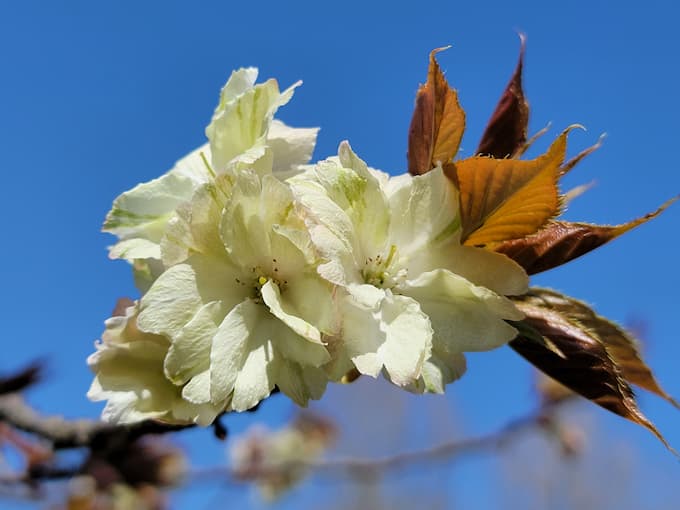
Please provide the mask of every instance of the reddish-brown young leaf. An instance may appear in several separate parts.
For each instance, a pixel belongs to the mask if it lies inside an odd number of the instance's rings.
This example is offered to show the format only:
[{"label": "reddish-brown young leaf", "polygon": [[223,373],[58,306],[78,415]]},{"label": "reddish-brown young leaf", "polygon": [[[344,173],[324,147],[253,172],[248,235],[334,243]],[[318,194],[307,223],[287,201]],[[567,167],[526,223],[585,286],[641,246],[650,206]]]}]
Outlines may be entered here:
[{"label": "reddish-brown young leaf", "polygon": [[561,171],[561,175],[565,175],[567,173],[577,165],[582,160],[589,155],[594,152],[601,147],[606,135],[602,134],[599,138],[597,142],[591,146],[583,150],[578,154],[566,162],[563,166]]},{"label": "reddish-brown young leaf", "polygon": [[529,118],[529,106],[524,94],[522,86],[522,76],[525,47],[525,36],[520,33],[521,46],[517,66],[499,101],[497,106],[488,123],[477,150],[477,154],[488,155],[498,158],[512,157],[527,141],[527,130]]},{"label": "reddish-brown young leaf", "polygon": [[643,360],[639,348],[638,341],[630,334],[616,324],[600,316],[588,305],[580,301],[549,289],[537,288],[532,288],[530,293],[533,299],[540,302],[544,306],[563,314],[571,320],[576,321],[593,335],[597,337],[620,369],[623,377],[628,383],[636,385],[661,397],[676,407],[680,407],[679,403],[668,394],[658,383],[651,370]]},{"label": "reddish-brown young leaf", "polygon": [[[639,410],[632,390],[624,378],[622,371],[599,337],[578,322],[567,315],[544,304],[540,297],[536,297],[531,290],[527,295],[515,299],[515,303],[526,316],[522,322],[525,328],[530,328],[536,331],[534,335],[519,334],[510,344],[512,348],[537,368],[573,391],[601,406],[621,416],[650,430],[667,448],[675,453],[655,426]],[[534,340],[539,335],[556,347],[559,351],[546,347],[546,343]]]},{"label": "reddish-brown young leaf", "polygon": [[545,154],[533,160],[525,161],[484,157],[474,157],[445,165],[444,172],[456,185],[459,190],[461,219],[463,231],[461,240],[467,245],[484,246],[512,239],[523,238],[537,232],[551,218],[559,214],[560,202],[557,184],[561,166],[565,157],[568,128],[551,146]]},{"label": "reddish-brown young leaf", "polygon": [[427,82],[419,88],[416,96],[415,107],[408,134],[408,151],[407,156],[409,173],[416,175],[424,174],[434,168],[438,163],[445,164],[453,159],[458,150],[465,126],[465,114],[459,104],[456,91],[449,86],[435,58],[436,53],[447,48],[440,48],[432,51],[430,57]]},{"label": "reddish-brown young leaf", "polygon": [[528,274],[535,274],[564,264],[608,242],[657,216],[679,198],[676,197],[668,201],[655,211],[635,220],[617,226],[608,226],[560,221],[552,221],[544,228],[532,235],[522,238],[510,239],[499,243],[493,247],[494,250],[507,256],[523,267]]}]

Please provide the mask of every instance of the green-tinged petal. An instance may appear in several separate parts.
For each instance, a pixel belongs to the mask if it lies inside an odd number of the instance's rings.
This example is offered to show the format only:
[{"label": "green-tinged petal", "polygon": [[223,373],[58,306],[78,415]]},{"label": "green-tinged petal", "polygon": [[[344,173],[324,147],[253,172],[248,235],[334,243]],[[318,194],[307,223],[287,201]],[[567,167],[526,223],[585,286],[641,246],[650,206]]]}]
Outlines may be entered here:
[{"label": "green-tinged petal", "polygon": [[240,370],[249,351],[251,338],[259,325],[268,324],[267,311],[252,300],[247,299],[233,308],[224,319],[213,338],[210,356],[211,364],[211,370],[210,389],[212,402],[226,401],[232,392]]},{"label": "green-tinged petal", "polygon": [[334,296],[335,290],[332,285],[313,274],[302,272],[287,282],[283,298],[289,312],[314,325],[320,332],[330,336],[338,333],[339,327]]},{"label": "green-tinged petal", "polygon": [[134,238],[140,238],[156,243],[160,242],[168,219],[180,204],[190,199],[196,187],[208,178],[208,173],[200,154],[200,150],[196,150],[177,162],[172,170],[159,178],[138,185],[129,191],[123,193],[115,200],[112,209],[108,214],[103,226],[103,231],[115,234],[122,240]]},{"label": "green-tinged petal", "polygon": [[435,350],[452,354],[471,351],[483,351],[495,348],[506,343],[516,336],[517,331],[504,321],[509,320],[521,320],[523,314],[507,299],[485,288],[476,286],[465,279],[446,270],[436,270],[421,275],[416,279],[408,282],[401,291],[415,299],[421,304],[422,309],[430,319],[434,332],[433,343]]},{"label": "green-tinged petal", "polygon": [[210,372],[209,368],[195,375],[194,375],[188,383],[182,388],[182,396],[185,400],[194,404],[208,404],[211,402],[210,385]]},{"label": "green-tinged petal", "polygon": [[143,297],[140,304],[139,327],[144,331],[168,336],[172,340],[177,339],[182,329],[196,314],[203,305],[213,301],[219,301],[224,310],[228,310],[243,299],[250,292],[236,283],[238,272],[226,261],[195,255],[185,263],[171,267],[161,275]]},{"label": "green-tinged petal", "polygon": [[466,367],[466,361],[463,354],[451,354],[444,352],[433,350],[431,357],[424,363],[422,371],[422,377],[413,388],[407,388],[417,393],[426,392],[443,394],[446,385],[460,378],[465,373]]},{"label": "green-tinged petal", "polygon": [[528,290],[529,278],[523,268],[506,256],[485,249],[461,245],[455,242],[448,242],[433,250],[423,250],[411,258],[408,263],[408,273],[417,275],[437,269],[446,269],[468,280],[476,285],[485,287],[501,295],[522,295]]},{"label": "green-tinged petal", "polygon": [[372,310],[376,310],[385,297],[385,291],[372,285],[366,284],[349,284],[347,289],[351,296],[353,302],[364,308]]},{"label": "green-tinged petal", "polygon": [[247,68],[242,68],[232,72],[229,79],[222,89],[220,95],[220,100],[216,110],[222,109],[228,104],[250,89],[254,86],[258,75],[258,69],[253,67],[249,67]]},{"label": "green-tinged petal", "polygon": [[285,174],[298,171],[299,166],[308,163],[312,156],[314,149],[319,128],[293,128],[286,125],[281,121],[274,119],[272,122],[268,133],[267,142],[273,153],[274,161],[273,171],[280,174]]},{"label": "green-tinged petal", "polygon": [[160,247],[158,243],[142,238],[131,238],[119,242],[110,248],[109,255],[111,259],[122,259],[126,260],[145,259],[149,258],[156,259],[160,259]]},{"label": "green-tinged petal", "polygon": [[323,370],[315,367],[302,366],[287,359],[282,359],[276,362],[276,383],[280,390],[300,406],[307,406],[310,399],[320,399],[325,391],[328,378]]},{"label": "green-tinged petal", "polygon": [[274,386],[275,373],[269,368],[273,363],[274,352],[270,341],[265,335],[254,335],[239,371],[234,387],[230,404],[231,409],[238,412],[245,411],[253,407],[262,400],[269,396]]},{"label": "green-tinged petal", "polygon": [[347,212],[356,230],[355,236],[363,254],[379,253],[383,248],[386,242],[390,220],[387,200],[380,186],[380,182],[361,159],[356,156],[347,142],[342,142],[338,150],[339,160],[344,170],[327,173],[323,176],[326,186],[331,185],[330,194],[331,198]]},{"label": "green-tinged petal", "polygon": [[459,211],[458,194],[450,180],[445,177],[440,166],[423,175],[414,177],[394,190],[389,197],[389,205],[391,214],[390,231],[390,243],[397,245],[402,255],[407,256],[425,250],[437,249],[434,245],[443,241],[454,239],[458,241],[461,230]]},{"label": "green-tinged petal", "polygon": [[192,203],[187,202],[180,205],[168,220],[165,231],[159,246],[159,257],[166,268],[183,262],[187,259],[194,248],[194,237],[191,230],[191,211]]},{"label": "green-tinged petal", "polygon": [[[265,260],[270,258],[271,249],[269,232],[271,227],[263,217],[268,206],[263,199],[262,180],[257,174],[250,172],[242,172],[237,175],[234,182],[233,195],[225,207],[222,217],[220,227],[221,238],[227,252],[236,259],[251,262],[253,266],[262,266]],[[286,206],[291,202],[279,194],[274,194],[271,198],[273,203],[271,209],[281,205],[281,198]]]},{"label": "green-tinged petal", "polygon": [[219,227],[225,204],[231,196],[233,181],[233,177],[229,175],[219,175],[212,181],[201,185],[195,192],[190,202],[179,206],[168,222],[164,236],[161,242],[162,259],[165,265],[169,266],[183,262],[193,253],[217,256],[223,255],[224,247],[219,234]]},{"label": "green-tinged petal", "polygon": [[[309,180],[319,174],[304,173],[305,179],[294,178],[289,181],[296,198],[305,209],[305,217],[310,229],[317,225],[321,226],[331,235],[337,239],[327,249],[330,254],[342,251],[351,252],[355,233],[351,218],[341,206],[333,200],[322,183]],[[337,163],[321,162],[316,168],[331,165],[332,171],[345,172]],[[320,243],[319,247],[324,251],[324,245]]]},{"label": "green-tinged petal", "polygon": [[112,233],[123,239],[138,237],[158,243],[163,235],[164,228],[168,218],[179,204],[191,198],[194,188],[194,184],[189,178],[172,173],[167,173],[161,177],[146,183],[139,184],[131,190],[123,193],[116,199],[104,222],[103,231]]},{"label": "green-tinged petal", "polygon": [[[208,411],[183,400],[181,396],[182,388],[173,384],[163,376],[163,361],[167,353],[169,342],[165,337],[142,332],[136,325],[137,308],[133,306],[126,310],[126,315],[114,317],[106,321],[106,330],[102,336],[102,341],[97,344],[97,351],[88,358],[88,364],[96,375],[87,396],[93,401],[108,400],[102,416],[104,420],[116,423],[128,423],[148,419],[155,419],[172,423],[188,423],[195,422],[198,415],[208,416]],[[211,420],[221,410],[213,409]]]},{"label": "green-tinged petal", "polygon": [[140,303],[140,312],[137,322],[141,330],[150,333],[165,335],[171,338],[176,338],[182,329],[193,317],[203,303],[196,285],[196,276],[193,268],[187,264],[180,264],[170,268],[161,275],[143,297]]},{"label": "green-tinged petal", "polygon": [[362,306],[349,296],[343,302],[343,334],[347,351],[358,370],[362,373],[376,377],[384,367],[391,381],[400,386],[412,384],[420,375],[424,361],[430,356],[431,350],[432,330],[428,318],[421,310],[417,302],[405,296],[392,295],[388,290],[378,308],[373,310]]},{"label": "green-tinged petal", "polygon": [[[291,314],[284,310],[284,303],[282,303],[281,294],[278,285],[271,280],[265,283],[261,289],[261,295],[264,302],[267,306],[272,314],[297,334],[310,341],[322,345],[319,330],[299,317]],[[313,295],[308,297],[313,300]]]},{"label": "green-tinged petal", "polygon": [[319,266],[318,270],[321,275],[330,282],[340,285],[344,285],[351,281],[358,281],[360,277],[356,264],[353,245],[355,244],[355,231],[349,216],[334,202],[329,198],[323,187],[317,183],[295,179],[290,182],[297,199],[304,209],[302,213],[308,230],[310,241],[314,246],[320,257],[327,261]]},{"label": "green-tinged petal", "polygon": [[272,341],[276,350],[276,354],[279,358],[288,360],[303,367],[319,367],[330,361],[330,356],[325,346],[321,344],[313,343],[299,335],[279,322],[271,334]]},{"label": "green-tinged petal", "polygon": [[155,258],[148,258],[146,259],[135,259],[130,262],[132,264],[133,276],[135,285],[142,295],[146,293],[153,283],[163,272],[165,268],[160,260]]},{"label": "green-tinged petal", "polygon": [[[329,359],[322,346],[309,343],[268,313],[267,309],[252,300],[247,300],[234,308],[225,318],[213,340],[211,356],[211,372],[210,389],[213,402],[230,400],[229,408],[235,411],[248,410],[269,395],[274,386],[280,384],[283,391],[300,403],[305,403],[310,398],[317,398],[325,387],[325,376],[323,371],[310,366],[302,366],[297,361],[319,363],[320,359],[312,352],[324,353],[323,359]],[[301,348],[307,342],[307,353]],[[320,382],[323,374],[324,382]]]},{"label": "green-tinged petal", "polygon": [[[226,170],[234,158],[242,159],[248,151],[256,151],[265,147],[265,141],[272,118],[278,107],[286,103],[292,95],[292,88],[281,94],[276,80],[269,80],[264,83],[246,89],[234,97],[228,98],[224,91],[210,123],[206,129],[206,135],[210,142],[213,168],[219,172]],[[253,152],[248,158],[250,163],[261,157],[264,153]]]},{"label": "green-tinged petal", "polygon": [[420,375],[423,363],[430,355],[431,349],[432,329],[427,316],[422,312],[418,303],[414,300],[405,296],[393,295],[388,291],[387,295],[381,306],[381,326],[384,330],[385,336],[385,341],[380,350],[380,355],[391,381],[400,386],[409,384]]},{"label": "green-tinged petal", "polygon": [[167,414],[171,409],[173,400],[177,398],[178,389],[163,377],[162,360],[166,350],[156,343],[142,340],[112,347],[99,346],[99,350],[88,358],[88,363],[97,374],[87,395],[91,401],[108,400],[102,416],[105,421],[120,423],[127,423],[150,418],[159,418]]},{"label": "green-tinged petal", "polygon": [[165,359],[164,368],[166,377],[174,383],[180,385],[188,382],[193,377],[209,368],[212,339],[225,315],[225,311],[220,302],[214,301],[200,307],[195,314],[179,332],[172,342]]},{"label": "green-tinged petal", "polygon": [[224,403],[220,405],[204,404],[195,404],[187,400],[182,399],[177,402],[173,409],[173,415],[176,420],[181,423],[190,423],[192,422],[204,427],[210,426],[214,421],[225,409]]},{"label": "green-tinged petal", "polygon": [[225,248],[236,263],[253,268],[258,272],[283,281],[300,273],[315,260],[314,250],[302,220],[296,213],[292,192],[289,187],[269,174],[261,178],[251,172],[242,172],[235,177],[233,197],[225,207],[221,222],[221,237]]}]

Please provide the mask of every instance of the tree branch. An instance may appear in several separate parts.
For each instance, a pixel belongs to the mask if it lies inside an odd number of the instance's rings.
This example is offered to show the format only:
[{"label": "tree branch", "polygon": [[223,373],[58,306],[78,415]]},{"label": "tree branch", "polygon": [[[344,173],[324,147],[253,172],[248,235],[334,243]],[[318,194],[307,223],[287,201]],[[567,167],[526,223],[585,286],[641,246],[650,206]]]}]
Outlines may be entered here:
[{"label": "tree branch", "polygon": [[55,450],[68,448],[87,447],[100,451],[107,451],[128,443],[146,434],[158,434],[182,430],[194,425],[172,425],[150,420],[128,425],[114,425],[94,420],[81,419],[75,420],[68,420],[60,416],[46,416],[42,415],[29,406],[19,395],[0,396],[0,422],[4,422],[19,430],[38,436],[49,441]]}]

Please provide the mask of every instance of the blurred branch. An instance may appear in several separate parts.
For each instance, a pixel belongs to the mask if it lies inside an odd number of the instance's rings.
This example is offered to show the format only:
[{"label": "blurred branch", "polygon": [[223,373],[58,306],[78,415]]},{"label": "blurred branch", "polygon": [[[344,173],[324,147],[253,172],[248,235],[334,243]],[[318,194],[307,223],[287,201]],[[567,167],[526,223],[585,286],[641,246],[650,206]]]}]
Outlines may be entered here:
[{"label": "blurred branch", "polygon": [[68,420],[60,416],[43,416],[31,407],[18,395],[0,396],[0,422],[4,422],[19,430],[36,435],[51,442],[54,449],[88,447],[101,451],[111,450],[122,444],[130,442],[146,434],[158,434],[176,431],[190,427],[190,425],[171,425],[149,420],[127,425],[113,425],[94,420],[79,419],[75,420]]},{"label": "blurred branch", "polygon": [[0,395],[21,391],[39,381],[42,375],[43,367],[43,363],[39,361],[34,361],[26,367],[15,374],[10,376],[0,377]]},{"label": "blurred branch", "polygon": [[244,477],[244,472],[237,472],[227,467],[216,467],[194,470],[189,473],[189,481],[207,481],[213,479],[253,482],[275,478],[283,473],[299,470],[305,470],[318,475],[333,477],[345,475],[353,478],[362,479],[381,475],[404,468],[413,468],[414,465],[458,458],[464,455],[498,452],[522,435],[537,430],[547,433],[559,441],[564,453],[570,453],[567,446],[563,442],[558,419],[556,415],[558,408],[572,399],[566,398],[558,401],[543,404],[538,410],[512,421],[496,432],[476,437],[452,440],[432,447],[375,458],[363,458],[351,457],[319,460],[308,462],[294,461],[271,465],[264,464],[257,469],[250,469]]}]

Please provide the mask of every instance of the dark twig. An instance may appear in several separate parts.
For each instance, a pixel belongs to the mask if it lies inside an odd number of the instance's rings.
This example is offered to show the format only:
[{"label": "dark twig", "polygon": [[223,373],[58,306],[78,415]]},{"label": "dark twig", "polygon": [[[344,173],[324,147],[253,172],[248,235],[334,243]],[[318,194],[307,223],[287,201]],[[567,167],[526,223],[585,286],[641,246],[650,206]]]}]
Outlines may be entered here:
[{"label": "dark twig", "polygon": [[170,425],[150,420],[128,425],[113,425],[94,420],[81,419],[77,420],[68,420],[59,416],[43,416],[32,408],[18,395],[9,395],[0,397],[0,422],[5,422],[15,428],[40,437],[50,442],[55,450],[68,448],[87,447],[100,451],[108,451],[119,447],[147,434],[160,434],[185,429],[192,425]]},{"label": "dark twig", "polygon": [[41,378],[43,370],[43,363],[39,361],[34,361],[19,372],[10,376],[0,377],[0,395],[18,392],[23,390],[39,381]]}]

